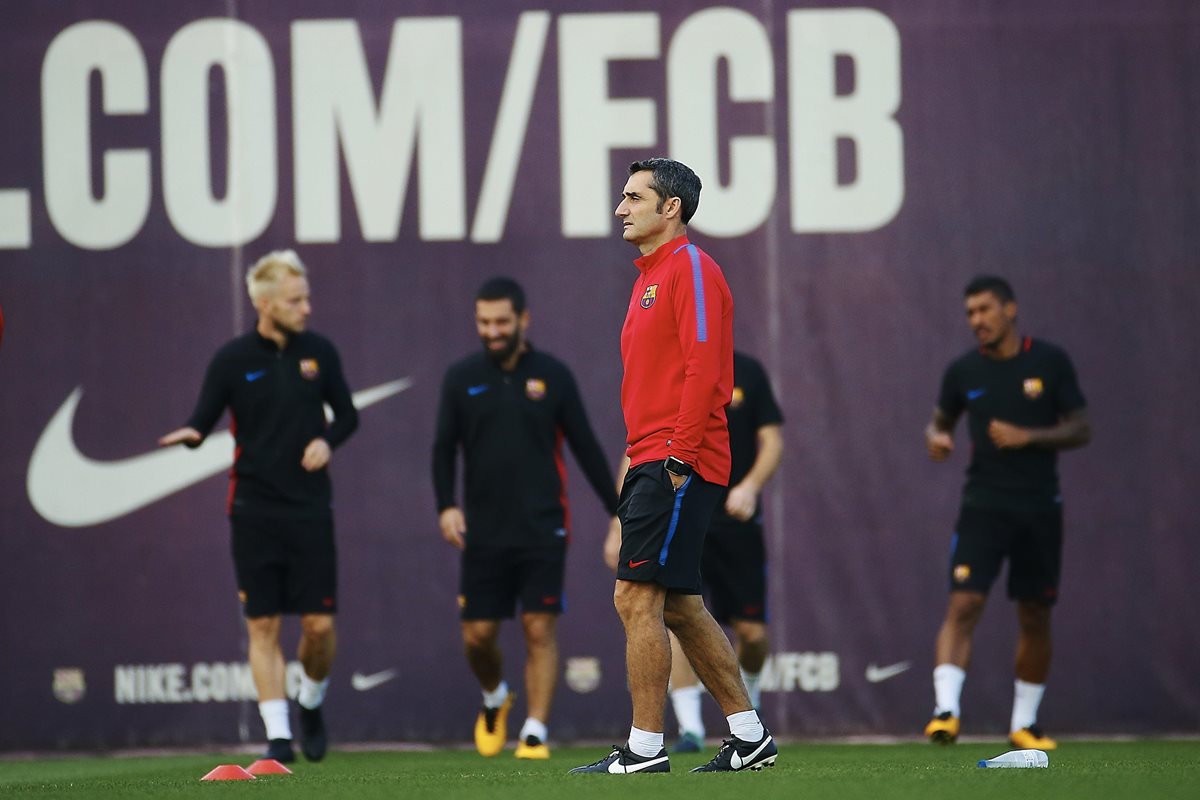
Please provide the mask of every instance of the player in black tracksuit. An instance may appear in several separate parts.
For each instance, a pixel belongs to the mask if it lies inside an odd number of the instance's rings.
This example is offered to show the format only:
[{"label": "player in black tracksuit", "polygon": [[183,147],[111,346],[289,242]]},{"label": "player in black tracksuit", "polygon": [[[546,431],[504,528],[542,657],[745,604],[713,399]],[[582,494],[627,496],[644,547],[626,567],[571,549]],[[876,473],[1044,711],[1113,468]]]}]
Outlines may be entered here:
[{"label": "player in black tracksuit", "polygon": [[[248,285],[259,316],[255,329],[219,349],[206,373],[197,406],[187,425],[163,437],[159,444],[199,446],[228,407],[236,446],[228,503],[232,531],[231,542],[239,593],[247,623],[250,661],[269,743],[266,757],[281,761],[294,760],[284,678],[285,663],[279,641],[281,614],[300,614],[302,631],[298,657],[304,669],[299,696],[303,754],[312,761],[322,759],[327,746],[321,707],[336,646],[333,619],[336,608],[336,555],[332,511],[332,491],[327,466],[332,451],[356,430],[357,416],[335,347],[325,338],[305,330],[310,304],[304,266],[293,251],[278,251],[265,256],[249,271]],[[332,424],[326,422],[324,404],[335,412]]]},{"label": "player in black tracksuit", "polygon": [[[734,390],[726,412],[730,437],[731,469],[728,488],[724,490],[705,537],[701,568],[706,601],[715,620],[732,628],[738,660],[752,705],[759,709],[761,672],[768,654],[767,623],[766,557],[760,496],[761,490],[777,469],[783,455],[782,416],[766,372],[759,361],[739,351],[734,351]],[[701,687],[676,639],[672,637],[672,666],[670,697],[681,735],[671,752],[698,752],[702,747],[705,731],[701,713]]]},{"label": "player in black tracksuit", "polygon": [[[500,619],[512,618],[519,598],[529,659],[525,673],[529,713],[515,754],[520,758],[547,758],[546,728],[557,670],[556,617],[563,609],[563,571],[571,521],[567,503],[562,443],[569,444],[587,478],[611,516],[616,514],[617,500],[608,463],[588,422],[575,380],[568,368],[554,357],[532,349],[524,337],[529,320],[521,287],[509,278],[496,278],[484,284],[476,299],[476,325],[487,352],[466,357],[449,368],[443,382],[433,453],[433,476],[441,533],[462,551],[459,601],[467,659],[483,690],[484,702],[474,732],[480,754],[491,756],[503,749],[511,695],[502,675],[497,639]],[[460,448],[464,459],[465,514],[455,500],[455,463]]]},{"label": "player in black tracksuit", "polygon": [[928,454],[937,462],[947,458],[953,447],[952,433],[958,418],[966,411],[972,452],[949,564],[950,600],[936,644],[935,712],[924,733],[934,742],[953,743],[959,731],[961,689],[970,657],[972,635],[985,606],[986,596],[1005,559],[1009,561],[1008,596],[1016,601],[1019,627],[1010,741],[1016,748],[1052,750],[1057,744],[1037,726],[1037,714],[1051,660],[1050,615],[1058,593],[1062,540],[1062,510],[1056,466],[1058,450],[1082,446],[1091,439],[1084,401],[1071,360],[1060,347],[1016,334],[1017,305],[1009,283],[998,277],[980,276],[965,289],[967,316],[980,346],[955,360],[946,370],[933,416],[925,431]]}]

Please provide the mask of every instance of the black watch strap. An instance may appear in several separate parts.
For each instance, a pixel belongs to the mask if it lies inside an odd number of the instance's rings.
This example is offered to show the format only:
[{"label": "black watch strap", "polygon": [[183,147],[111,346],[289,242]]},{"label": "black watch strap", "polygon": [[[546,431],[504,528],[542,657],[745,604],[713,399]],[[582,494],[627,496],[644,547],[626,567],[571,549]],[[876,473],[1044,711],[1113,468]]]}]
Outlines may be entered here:
[{"label": "black watch strap", "polygon": [[687,477],[691,475],[693,471],[692,466],[673,456],[668,456],[665,461],[665,469],[669,472],[680,477]]}]

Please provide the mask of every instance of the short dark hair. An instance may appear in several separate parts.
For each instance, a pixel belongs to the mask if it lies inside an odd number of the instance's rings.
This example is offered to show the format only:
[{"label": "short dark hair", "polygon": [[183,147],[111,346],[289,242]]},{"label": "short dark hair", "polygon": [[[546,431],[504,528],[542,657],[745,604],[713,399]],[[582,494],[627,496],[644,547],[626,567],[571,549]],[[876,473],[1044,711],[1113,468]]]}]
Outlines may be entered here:
[{"label": "short dark hair", "polygon": [[483,282],[476,295],[476,301],[493,301],[507,299],[511,302],[514,312],[519,315],[526,309],[526,299],[524,291],[520,284],[513,279],[505,276],[495,276]]},{"label": "short dark hair", "polygon": [[674,196],[681,199],[681,219],[684,225],[688,224],[698,207],[702,185],[698,176],[685,164],[668,158],[656,157],[632,162],[629,167],[629,175],[642,171],[650,171],[652,175],[650,186],[660,195],[656,210],[661,212],[664,201]]},{"label": "short dark hair", "polygon": [[980,275],[972,279],[964,289],[964,298],[986,292],[991,292],[1003,303],[1016,301],[1015,295],[1010,284],[1003,278],[992,275]]}]

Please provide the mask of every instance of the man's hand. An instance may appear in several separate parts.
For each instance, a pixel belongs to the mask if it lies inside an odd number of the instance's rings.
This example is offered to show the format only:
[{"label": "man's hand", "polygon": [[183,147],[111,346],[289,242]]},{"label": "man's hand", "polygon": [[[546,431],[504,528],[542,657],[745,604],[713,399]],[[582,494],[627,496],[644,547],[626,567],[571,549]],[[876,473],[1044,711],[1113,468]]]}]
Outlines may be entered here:
[{"label": "man's hand", "polygon": [[747,485],[746,480],[729,490],[725,508],[728,515],[740,521],[747,521],[753,517],[757,507],[758,491],[757,487]]},{"label": "man's hand", "polygon": [[466,532],[465,518],[461,510],[457,507],[452,506],[443,510],[439,515],[438,523],[443,538],[449,543],[460,550],[465,549],[465,540],[464,536]]},{"label": "man's hand", "polygon": [[328,443],[324,438],[319,437],[312,440],[305,449],[300,465],[308,472],[315,472],[325,467],[329,462],[331,455],[331,449]]},{"label": "man's hand", "polygon": [[183,427],[169,433],[160,438],[158,441],[159,446],[163,447],[172,446],[178,444],[195,445],[201,442],[203,438],[198,431],[190,427]]},{"label": "man's hand", "polygon": [[1031,436],[1028,430],[1010,423],[994,419],[988,425],[988,435],[997,448],[1004,449],[1017,449],[1029,446]]},{"label": "man's hand", "polygon": [[603,547],[603,557],[606,565],[615,572],[618,566],[622,535],[621,523],[618,517],[614,516],[611,521],[607,535]]},{"label": "man's hand", "polygon": [[924,430],[928,455],[935,462],[945,461],[953,451],[954,447],[953,439],[950,433],[939,429],[931,424]]}]

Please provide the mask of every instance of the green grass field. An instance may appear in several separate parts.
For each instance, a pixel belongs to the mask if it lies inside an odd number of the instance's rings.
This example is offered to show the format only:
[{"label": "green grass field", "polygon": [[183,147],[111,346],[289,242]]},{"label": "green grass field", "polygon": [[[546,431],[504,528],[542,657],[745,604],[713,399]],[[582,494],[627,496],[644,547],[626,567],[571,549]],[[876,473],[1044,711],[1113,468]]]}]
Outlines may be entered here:
[{"label": "green grass field", "polygon": [[1200,798],[1200,742],[1147,740],[1127,742],[1067,742],[1052,753],[1049,769],[978,769],[975,762],[1008,749],[999,743],[936,747],[921,743],[888,745],[794,744],[782,748],[778,766],[758,773],[711,775],[686,774],[710,755],[672,756],[672,774],[636,776],[565,776],[567,769],[600,758],[605,748],[556,748],[551,761],[518,763],[509,752],[487,760],[468,750],[334,752],[321,764],[296,763],[292,776],[267,777],[251,782],[200,782],[200,778],[219,763],[249,764],[254,756],[222,754],[146,757],[51,758],[0,762],[0,797],[238,798],[416,798],[513,798],[517,800],[580,800],[645,797],[657,800],[705,800],[709,798],[821,798],[887,800],[928,800],[934,798],[1029,800]]}]

